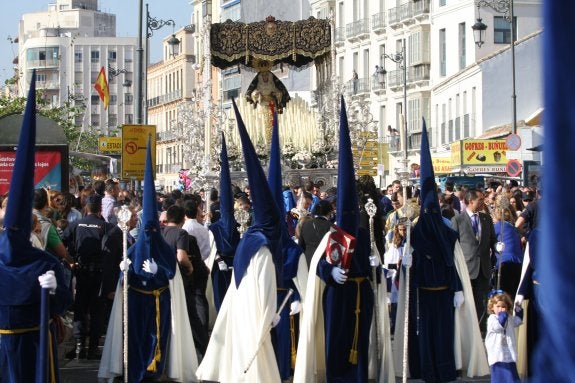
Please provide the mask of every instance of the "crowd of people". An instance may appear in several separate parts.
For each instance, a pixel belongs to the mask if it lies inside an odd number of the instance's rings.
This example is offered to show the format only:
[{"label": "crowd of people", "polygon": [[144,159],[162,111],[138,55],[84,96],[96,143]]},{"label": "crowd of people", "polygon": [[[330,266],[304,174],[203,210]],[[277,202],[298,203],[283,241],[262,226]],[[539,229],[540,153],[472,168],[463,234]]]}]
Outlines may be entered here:
[{"label": "crowd of people", "polygon": [[[267,180],[238,114],[248,180],[243,189],[230,183],[224,139],[222,147],[220,190],[205,191],[156,193],[149,152],[143,194],[121,189],[118,179],[96,180],[72,194],[42,189],[33,190],[29,244],[58,260],[58,287],[73,296],[73,304],[58,308],[72,311],[75,348],[66,351],[66,359],[101,359],[99,378],[112,380],[124,373],[120,356],[122,285],[129,282],[128,306],[129,320],[129,382],[167,378],[178,381],[283,381],[306,382],[320,374],[329,382],[364,382],[370,379],[388,383],[405,374],[429,382],[449,382],[460,374],[471,377],[490,374],[496,382],[519,381],[519,374],[529,376],[529,363],[519,360],[514,328],[522,323],[524,299],[529,299],[530,350],[537,339],[537,306],[533,291],[535,250],[529,251],[529,243],[537,236],[538,204],[542,191],[495,180],[471,187],[449,183],[438,188],[422,141],[420,184],[403,188],[398,180],[380,190],[368,175],[355,179],[345,114],[341,118],[338,186],[329,188],[311,181],[281,189],[281,166],[273,167],[273,143]],[[54,277],[43,273],[39,284],[55,290]],[[8,194],[2,202],[4,216],[14,195]],[[125,229],[128,249],[125,258],[121,225]],[[128,222],[121,221],[119,211],[131,212]],[[0,346],[13,333],[2,332]],[[366,205],[375,202],[375,213]],[[0,359],[0,368],[10,363]]]}]

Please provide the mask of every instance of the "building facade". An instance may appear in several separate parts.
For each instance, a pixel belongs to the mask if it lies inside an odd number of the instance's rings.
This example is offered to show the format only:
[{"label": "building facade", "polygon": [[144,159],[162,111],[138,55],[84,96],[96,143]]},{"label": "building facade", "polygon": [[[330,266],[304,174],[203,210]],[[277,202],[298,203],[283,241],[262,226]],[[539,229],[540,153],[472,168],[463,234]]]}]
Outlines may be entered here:
[{"label": "building facade", "polygon": [[[116,37],[116,15],[98,11],[98,0],[59,0],[49,5],[47,11],[24,14],[20,22],[19,31],[19,53],[18,57],[19,95],[23,96],[28,88],[32,70],[37,70],[37,88],[43,90],[46,98],[55,106],[62,106],[64,102],[71,100],[76,104],[85,107],[85,114],[75,122],[84,131],[90,131],[106,135],[113,135],[122,124],[134,122],[134,100],[132,87],[134,75],[134,59],[136,38]],[[109,107],[105,108],[93,86],[102,67],[106,68],[110,94]]]}]

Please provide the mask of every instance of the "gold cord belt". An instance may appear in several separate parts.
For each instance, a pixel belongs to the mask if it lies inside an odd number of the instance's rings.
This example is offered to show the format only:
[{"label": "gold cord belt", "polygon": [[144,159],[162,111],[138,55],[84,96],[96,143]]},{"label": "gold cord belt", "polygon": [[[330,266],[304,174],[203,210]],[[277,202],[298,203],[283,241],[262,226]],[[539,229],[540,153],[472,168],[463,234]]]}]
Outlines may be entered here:
[{"label": "gold cord belt", "polygon": [[443,291],[448,289],[450,287],[446,286],[441,286],[437,287],[420,287],[421,290],[430,291]]},{"label": "gold cord belt", "polygon": [[355,277],[353,278],[349,278],[347,282],[351,281],[357,283],[357,293],[356,302],[355,319],[354,338],[353,336],[352,346],[350,351],[349,362],[353,364],[357,364],[357,348],[359,328],[360,303],[360,284],[367,278],[363,277]]},{"label": "gold cord belt", "polygon": [[170,286],[165,286],[151,291],[139,289],[132,286],[130,288],[139,293],[147,295],[154,295],[155,299],[156,317],[156,337],[157,335],[156,345],[153,358],[147,369],[148,372],[155,373],[157,370],[157,363],[159,363],[161,359],[160,338],[160,295]]}]

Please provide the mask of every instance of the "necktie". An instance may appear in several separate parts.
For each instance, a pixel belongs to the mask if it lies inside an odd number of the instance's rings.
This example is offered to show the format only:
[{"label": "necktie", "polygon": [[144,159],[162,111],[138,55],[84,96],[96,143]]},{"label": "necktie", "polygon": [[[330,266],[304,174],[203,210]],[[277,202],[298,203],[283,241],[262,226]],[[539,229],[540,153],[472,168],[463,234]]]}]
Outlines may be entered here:
[{"label": "necktie", "polygon": [[472,223],[472,227],[475,235],[478,239],[479,235],[479,232],[478,217],[477,213],[476,213],[472,215],[471,219]]}]

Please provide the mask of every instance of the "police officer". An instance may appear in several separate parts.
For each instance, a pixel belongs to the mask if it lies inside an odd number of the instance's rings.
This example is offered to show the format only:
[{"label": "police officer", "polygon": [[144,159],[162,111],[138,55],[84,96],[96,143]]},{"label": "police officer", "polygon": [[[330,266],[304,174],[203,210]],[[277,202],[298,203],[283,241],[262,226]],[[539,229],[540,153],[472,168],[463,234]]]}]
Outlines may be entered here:
[{"label": "police officer", "polygon": [[[102,301],[100,296],[102,281],[102,240],[104,236],[113,226],[105,221],[101,215],[102,203],[102,197],[95,194],[87,197],[86,216],[68,226],[63,235],[63,240],[75,261],[76,291],[74,305],[74,312],[73,333],[76,343],[76,348],[67,354],[67,358],[81,358],[96,359],[100,356],[98,350],[99,340],[102,330]],[[89,345],[87,355],[85,348],[85,339],[89,334]]]}]

